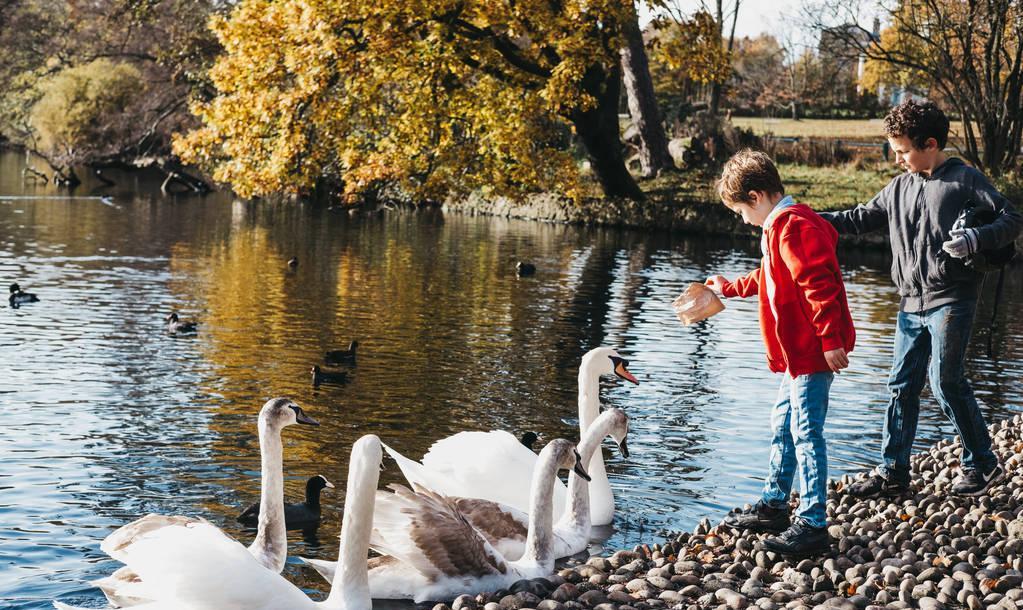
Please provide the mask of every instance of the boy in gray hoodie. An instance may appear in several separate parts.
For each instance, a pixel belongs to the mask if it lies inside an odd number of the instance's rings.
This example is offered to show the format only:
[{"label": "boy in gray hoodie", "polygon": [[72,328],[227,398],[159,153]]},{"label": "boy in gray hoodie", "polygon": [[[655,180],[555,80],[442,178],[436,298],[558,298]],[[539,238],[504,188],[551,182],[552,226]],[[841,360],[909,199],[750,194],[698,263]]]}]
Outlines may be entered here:
[{"label": "boy in gray hoodie", "polygon": [[[950,121],[934,103],[909,101],[893,108],[885,118],[885,134],[898,165],[907,171],[895,178],[870,201],[850,210],[820,214],[841,233],[859,233],[888,229],[893,257],[891,275],[901,297],[895,337],[894,359],[888,383],[890,397],[883,429],[882,462],[867,478],[856,481],[848,490],[853,496],[898,496],[909,490],[909,459],[917,427],[922,387],[929,376],[933,396],[956,429],[962,444],[962,474],[951,487],[954,494],[981,496],[1005,474],[992,450],[985,422],[963,369],[983,275],[965,265],[966,257],[1010,244],[1021,232],[1023,218],[978,170],[944,154]],[[970,206],[985,207],[997,213],[995,222],[976,228],[953,227],[961,212]]]}]

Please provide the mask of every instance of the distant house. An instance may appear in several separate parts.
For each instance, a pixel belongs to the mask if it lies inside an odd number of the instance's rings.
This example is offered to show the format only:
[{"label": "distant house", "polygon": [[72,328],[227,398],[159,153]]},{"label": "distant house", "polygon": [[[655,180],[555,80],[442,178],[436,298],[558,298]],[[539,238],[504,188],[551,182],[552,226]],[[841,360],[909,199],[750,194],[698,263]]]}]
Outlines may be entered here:
[{"label": "distant house", "polygon": [[880,41],[880,20],[875,17],[872,31],[868,32],[857,24],[846,24],[822,30],[818,48],[818,56],[823,66],[828,66],[835,86],[834,93],[836,102],[847,103],[851,101],[853,96],[862,93],[859,83],[863,76],[866,60],[863,50],[871,44]]}]

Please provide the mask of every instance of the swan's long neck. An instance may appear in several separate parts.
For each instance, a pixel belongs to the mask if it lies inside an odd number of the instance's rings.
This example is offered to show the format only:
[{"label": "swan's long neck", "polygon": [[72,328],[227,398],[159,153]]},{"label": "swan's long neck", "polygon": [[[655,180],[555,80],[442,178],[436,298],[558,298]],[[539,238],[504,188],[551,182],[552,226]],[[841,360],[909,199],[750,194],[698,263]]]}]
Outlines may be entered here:
[{"label": "swan's long neck", "polygon": [[[568,490],[569,495],[561,521],[575,528],[589,528],[591,524],[590,503],[590,484],[572,471],[569,476]],[[589,463],[595,452],[600,449],[603,439],[608,436],[614,424],[612,414],[607,411],[587,427],[577,448],[583,463]]]},{"label": "swan's long neck", "polygon": [[554,451],[547,450],[541,452],[537,466],[534,470],[531,482],[530,507],[527,536],[524,552],[520,561],[542,563],[551,562],[552,568],[554,559],[552,545],[553,521],[553,490],[558,468]]},{"label": "swan's long neck", "polygon": [[325,607],[347,610],[371,610],[372,602],[369,589],[367,557],[373,522],[374,501],[378,483],[382,451],[379,437],[367,435],[357,441],[353,447],[350,461],[337,567],[330,592],[324,603]]},{"label": "swan's long neck", "polygon": [[260,510],[257,535],[249,549],[259,562],[269,569],[278,573],[283,570],[287,555],[287,537],[284,514],[283,469],[283,449],[279,429],[272,429],[260,418],[258,425],[261,459],[261,485]]},{"label": "swan's long neck", "polygon": [[[595,450],[589,458],[583,457],[587,472],[591,477],[589,488],[591,511],[595,513],[599,512],[613,514],[614,501],[601,450]],[[580,425],[580,440],[585,437],[587,431],[600,414],[599,389],[599,374],[590,371],[585,366],[580,369],[578,380],[578,413]]]}]

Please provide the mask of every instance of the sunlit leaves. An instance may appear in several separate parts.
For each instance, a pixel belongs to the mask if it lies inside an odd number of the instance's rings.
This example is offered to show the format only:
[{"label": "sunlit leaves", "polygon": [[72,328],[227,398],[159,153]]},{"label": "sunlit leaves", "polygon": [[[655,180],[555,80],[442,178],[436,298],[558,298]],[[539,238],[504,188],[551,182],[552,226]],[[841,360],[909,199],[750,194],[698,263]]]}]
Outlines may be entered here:
[{"label": "sunlit leaves", "polygon": [[560,4],[537,0],[514,2],[431,0],[243,0],[228,17],[211,23],[225,51],[210,74],[218,94],[210,101],[192,106],[204,127],[177,139],[176,149],[186,161],[206,165],[218,181],[229,183],[242,195],[308,191],[324,176],[343,183],[347,195],[371,192],[383,183],[398,183],[408,194],[435,199],[482,186],[499,190],[542,188],[578,192],[578,167],[569,152],[565,115],[595,103],[583,82],[594,66],[614,66],[618,47],[615,24],[623,11],[621,3],[569,1]]},{"label": "sunlit leaves", "polygon": [[724,83],[731,73],[731,63],[727,52],[723,46],[718,27],[713,17],[705,11],[699,11],[680,24],[666,18],[655,24],[658,34],[653,54],[656,61],[662,62],[682,77],[701,84],[715,83]]},{"label": "sunlit leaves", "polygon": [[116,132],[128,129],[119,113],[145,91],[137,69],[127,64],[99,59],[84,65],[59,71],[38,81],[36,87],[40,97],[31,110],[30,121],[38,138],[36,147],[61,163],[74,160],[77,149],[95,145],[96,141],[117,141]]}]

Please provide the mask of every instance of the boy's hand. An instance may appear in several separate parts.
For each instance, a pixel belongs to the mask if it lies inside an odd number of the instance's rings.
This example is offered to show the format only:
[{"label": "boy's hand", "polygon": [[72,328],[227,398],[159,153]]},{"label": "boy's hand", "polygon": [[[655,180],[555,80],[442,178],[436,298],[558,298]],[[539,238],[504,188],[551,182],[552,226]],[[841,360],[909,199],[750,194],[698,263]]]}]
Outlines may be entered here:
[{"label": "boy's hand", "polygon": [[723,287],[729,281],[724,276],[718,275],[714,275],[706,280],[705,284],[718,295],[723,297]]},{"label": "boy's hand", "polygon": [[833,372],[838,373],[843,369],[847,368],[849,364],[848,354],[844,348],[837,348],[835,349],[824,352],[824,356],[830,368]]},{"label": "boy's hand", "polygon": [[956,258],[963,258],[973,254],[979,249],[979,232],[973,228],[954,228],[950,233],[950,239],[942,244],[943,251]]}]

